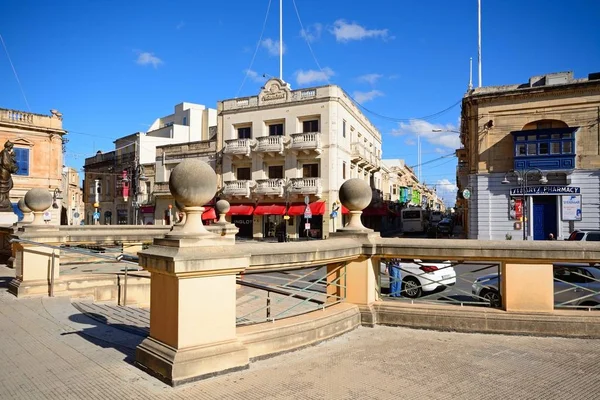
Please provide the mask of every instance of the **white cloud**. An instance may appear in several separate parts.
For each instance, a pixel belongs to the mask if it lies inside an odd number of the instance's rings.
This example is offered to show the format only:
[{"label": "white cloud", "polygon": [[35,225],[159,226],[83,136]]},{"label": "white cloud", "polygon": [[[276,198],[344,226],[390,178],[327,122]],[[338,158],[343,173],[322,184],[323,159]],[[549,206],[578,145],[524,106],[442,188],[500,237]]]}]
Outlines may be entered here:
[{"label": "white cloud", "polygon": [[359,82],[363,82],[368,83],[372,85],[374,85],[377,81],[378,80],[383,77],[383,74],[372,73],[371,74],[367,74],[359,76],[357,79]]},{"label": "white cloud", "polygon": [[309,42],[313,42],[319,39],[320,39],[323,27],[321,23],[314,23],[316,24],[308,25],[306,29],[302,29],[300,32],[301,37],[302,37],[309,41]]},{"label": "white cloud", "polygon": [[335,20],[333,28],[329,31],[336,37],[336,41],[341,42],[347,42],[353,40],[361,40],[367,38],[377,38],[379,37],[384,39],[388,37],[388,29],[368,29],[354,22],[349,23],[342,19],[340,19],[336,21]]},{"label": "white cloud", "polygon": [[438,180],[436,183],[438,192],[440,192],[453,193],[457,191],[457,185],[449,181],[448,179],[444,178],[445,179]]},{"label": "white cloud", "polygon": [[182,29],[185,25],[185,22],[183,21],[181,21],[177,24],[176,29],[178,30]]},{"label": "white cloud", "polygon": [[263,83],[264,83],[266,79],[255,71],[250,69],[248,69],[243,71],[243,73],[247,75],[247,77],[251,79],[256,82]]},{"label": "white cloud", "polygon": [[384,93],[378,90],[373,90],[366,92],[354,91],[353,93],[353,97],[355,101],[361,104],[372,100],[378,97],[384,96]]},{"label": "white cloud", "polygon": [[411,138],[406,138],[408,139],[405,139],[404,143],[409,146],[413,146],[416,145],[416,141],[415,140]]},{"label": "white cloud", "polygon": [[151,65],[155,68],[156,68],[161,64],[163,64],[163,61],[152,53],[148,52],[140,52],[139,51],[137,61],[136,59],[137,64],[142,65]]},{"label": "white cloud", "polygon": [[437,148],[435,148],[434,151],[439,154],[445,154],[449,151],[439,147]]},{"label": "white cloud", "polygon": [[335,72],[331,68],[325,67],[321,71],[311,70],[299,70],[295,72],[296,80],[299,85],[304,85],[319,82],[328,82],[329,78],[335,75]]},{"label": "white cloud", "polygon": [[[441,125],[443,124],[433,124],[423,120],[416,119],[411,121],[408,123],[399,123],[398,128],[392,130],[391,135],[419,135],[430,143],[437,146],[441,146],[445,148],[454,149],[460,148],[460,143],[459,134],[452,131],[458,131],[457,127],[451,124]],[[442,130],[439,132],[434,132],[434,130]]]},{"label": "white cloud", "polygon": [[[279,40],[274,40],[270,38],[265,39],[261,41],[261,46],[266,49],[271,56],[278,56],[279,54]],[[283,52],[285,55],[286,49],[285,43],[284,42],[283,47]]]}]

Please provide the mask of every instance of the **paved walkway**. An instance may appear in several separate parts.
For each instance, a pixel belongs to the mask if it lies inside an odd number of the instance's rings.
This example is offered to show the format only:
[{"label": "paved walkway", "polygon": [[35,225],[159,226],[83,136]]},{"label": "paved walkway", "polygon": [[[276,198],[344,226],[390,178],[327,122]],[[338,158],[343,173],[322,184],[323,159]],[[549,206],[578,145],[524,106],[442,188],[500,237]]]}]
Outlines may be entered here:
[{"label": "paved walkway", "polygon": [[134,348],[142,339],[141,335],[104,324],[81,313],[65,298],[17,299],[0,287],[0,398],[7,399],[253,399],[572,399],[600,399],[600,341],[556,338],[542,338],[436,332],[386,327],[360,328],[343,336],[303,350],[252,363],[250,369],[176,388],[168,387],[133,366]]}]

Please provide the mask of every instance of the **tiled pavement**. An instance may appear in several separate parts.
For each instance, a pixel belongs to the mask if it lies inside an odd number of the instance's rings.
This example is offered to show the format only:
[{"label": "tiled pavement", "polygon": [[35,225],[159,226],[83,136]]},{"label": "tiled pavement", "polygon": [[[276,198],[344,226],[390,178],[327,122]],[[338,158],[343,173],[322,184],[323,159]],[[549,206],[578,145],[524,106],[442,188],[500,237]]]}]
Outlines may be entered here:
[{"label": "tiled pavement", "polygon": [[170,388],[131,365],[135,346],[143,337],[134,333],[113,328],[83,315],[65,298],[17,299],[0,287],[0,399],[247,399],[588,399],[600,399],[600,340],[525,337],[438,332],[385,327],[360,328],[343,336],[300,351],[253,363],[248,370],[217,377],[178,388]]}]

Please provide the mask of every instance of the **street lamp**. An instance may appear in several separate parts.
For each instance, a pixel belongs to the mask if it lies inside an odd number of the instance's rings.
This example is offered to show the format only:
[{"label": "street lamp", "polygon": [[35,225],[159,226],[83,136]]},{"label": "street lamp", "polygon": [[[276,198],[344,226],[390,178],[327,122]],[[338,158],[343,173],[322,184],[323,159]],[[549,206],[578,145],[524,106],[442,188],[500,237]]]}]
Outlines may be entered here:
[{"label": "street lamp", "polygon": [[129,199],[129,195],[130,189],[132,192],[132,198],[133,216],[134,224],[137,225],[137,212],[139,204],[138,198],[139,190],[139,181],[146,181],[149,179],[145,176],[144,167],[140,164],[130,169],[132,177],[131,180],[128,176],[128,170],[123,170],[122,175],[123,195],[123,199],[126,203]]},{"label": "street lamp", "polygon": [[509,184],[511,183],[508,178],[509,175],[512,175],[516,177],[517,183],[519,185],[522,196],[523,208],[523,240],[527,240],[527,232],[529,228],[528,221],[528,211],[527,207],[526,194],[528,187],[528,178],[530,173],[534,173],[540,175],[539,183],[543,185],[547,184],[548,180],[546,176],[542,170],[538,168],[531,168],[526,170],[513,170],[509,171],[505,174],[504,178],[501,182],[501,184]]}]

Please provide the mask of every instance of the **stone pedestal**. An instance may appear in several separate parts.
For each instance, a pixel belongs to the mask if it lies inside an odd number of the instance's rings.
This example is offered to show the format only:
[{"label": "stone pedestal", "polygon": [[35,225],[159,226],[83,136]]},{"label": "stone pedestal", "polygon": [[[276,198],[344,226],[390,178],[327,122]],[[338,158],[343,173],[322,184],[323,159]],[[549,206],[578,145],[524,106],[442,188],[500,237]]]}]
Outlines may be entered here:
[{"label": "stone pedestal", "polygon": [[17,297],[24,297],[43,296],[51,294],[51,285],[59,279],[60,273],[60,251],[43,246],[20,243],[14,243],[15,255],[14,261],[15,273],[15,278],[9,283],[9,291]]},{"label": "stone pedestal", "polygon": [[554,277],[552,264],[529,264],[503,263],[501,267],[501,290],[503,307],[506,311],[525,312],[554,312]]},{"label": "stone pedestal", "polygon": [[169,384],[173,386],[248,367],[249,363],[248,350],[236,339],[236,274],[248,266],[248,258],[232,254],[234,247],[213,246],[222,239],[210,233],[213,240],[206,236],[194,243],[189,239],[155,239],[155,245],[139,253],[141,265],[151,273],[150,335],[136,349],[136,365]]}]

